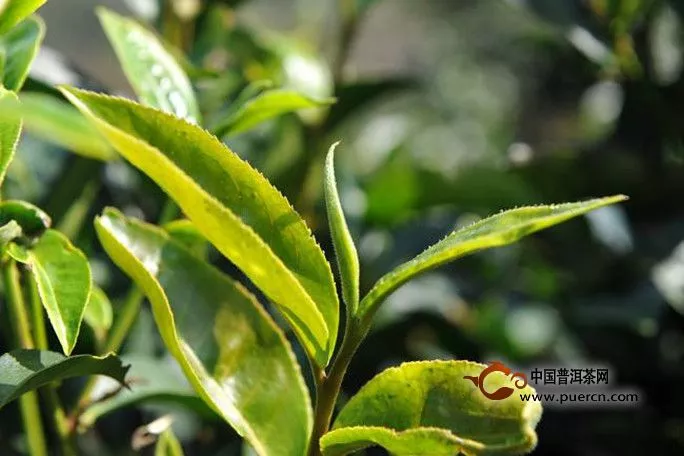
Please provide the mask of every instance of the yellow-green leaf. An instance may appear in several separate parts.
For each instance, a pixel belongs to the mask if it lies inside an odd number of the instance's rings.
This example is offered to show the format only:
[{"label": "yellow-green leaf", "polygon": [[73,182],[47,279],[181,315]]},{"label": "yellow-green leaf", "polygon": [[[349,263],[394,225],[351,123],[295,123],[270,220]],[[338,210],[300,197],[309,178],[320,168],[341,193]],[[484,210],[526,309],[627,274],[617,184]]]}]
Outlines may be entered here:
[{"label": "yellow-green leaf", "polygon": [[75,346],[91,289],[91,276],[89,264],[84,254],[72,245],[64,235],[57,231],[48,229],[40,238],[36,244],[27,249],[23,249],[16,245],[11,245],[9,252],[15,259],[30,266],[30,271],[36,281],[40,298],[45,309],[52,327],[55,332],[65,354],[69,355]]},{"label": "yellow-green leaf", "polygon": [[[8,168],[14,156],[21,132],[21,119],[17,118],[8,118],[2,117],[0,120],[0,186],[4,180]],[[0,86],[0,113],[4,106],[14,106],[18,105],[17,96],[13,93],[4,89]]]},{"label": "yellow-green leaf", "polygon": [[26,392],[39,388],[44,385],[70,377],[93,375],[106,375],[123,384],[128,367],[124,366],[119,358],[112,354],[101,357],[86,355],[81,355],[65,357],[58,353],[48,351],[20,349],[5,354],[0,357],[0,409]]},{"label": "yellow-green leaf", "polygon": [[218,137],[234,135],[251,129],[265,121],[293,111],[314,108],[328,105],[332,103],[333,99],[316,100],[296,91],[287,89],[275,89],[265,91],[248,101],[235,112],[213,129]]},{"label": "yellow-green leaf", "polygon": [[91,292],[84,314],[84,320],[93,330],[96,336],[100,340],[104,340],[105,337],[112,324],[113,314],[111,303],[103,290],[96,286],[93,286]]},{"label": "yellow-green leaf", "polygon": [[200,123],[200,113],[192,86],[188,77],[175,59],[153,33],[133,20],[124,17],[104,8],[98,8],[97,13],[104,29],[115,51],[129,81],[142,103],[152,106],[194,123]]},{"label": "yellow-green leaf", "polygon": [[360,304],[360,315],[372,315],[385,298],[404,283],[419,274],[466,255],[477,251],[509,244],[533,233],[604,206],[627,200],[624,195],[608,197],[580,202],[543,206],[523,207],[503,212],[453,232],[444,239],[426,250],[416,257],[383,276],[363,299]]},{"label": "yellow-green leaf", "polygon": [[154,456],[185,456],[180,443],[171,429],[169,428],[162,432],[155,447]]},{"label": "yellow-green leaf", "polygon": [[343,297],[350,316],[356,314],[359,298],[359,264],[358,255],[352,238],[348,228],[338,193],[335,175],[334,162],[334,154],[337,142],[330,147],[326,160],[324,187],[328,222],[334,246],[342,287]]},{"label": "yellow-green leaf", "polygon": [[0,36],[0,48],[4,49],[5,57],[5,64],[2,73],[2,82],[7,89],[17,92],[21,89],[28,75],[30,67],[37,53],[44,36],[44,25],[41,19],[35,17],[31,17],[24,21],[4,35]]},{"label": "yellow-green leaf", "polygon": [[496,371],[486,375],[486,391],[493,392],[506,387],[514,392],[504,399],[494,400],[486,398],[467,376],[479,379],[486,365],[465,361],[424,361],[407,363],[386,370],[370,381],[342,409],[331,431],[321,438],[321,447],[326,456],[344,455],[374,445],[380,445],[393,454],[444,456],[462,453],[468,454],[499,453],[518,454],[531,451],[535,447],[537,439],[534,429],[541,416],[542,408],[539,402],[522,400],[519,394],[534,394],[535,390],[528,385],[518,389],[514,380],[522,386],[521,379]]},{"label": "yellow-green leaf", "polygon": [[309,396],[298,365],[283,334],[253,296],[243,287],[184,248],[161,229],[125,218],[117,211],[110,209],[96,220],[97,233],[107,253],[144,291],[151,303],[156,323],[167,348],[180,364],[186,376],[201,397],[263,455],[305,455],[312,423]]},{"label": "yellow-green leaf", "polygon": [[338,330],[339,306],[330,266],[307,226],[282,195],[260,174],[217,139],[198,127],[159,111],[126,100],[65,87],[63,92],[98,128],[117,150],[130,162],[150,177],[174,200],[202,234],[251,279],[277,306],[292,326],[309,355],[321,365],[326,365],[332,354]]},{"label": "yellow-green leaf", "polygon": [[45,3],[46,0],[4,0],[0,2],[0,36],[11,30],[16,25],[29,16],[41,6]]}]

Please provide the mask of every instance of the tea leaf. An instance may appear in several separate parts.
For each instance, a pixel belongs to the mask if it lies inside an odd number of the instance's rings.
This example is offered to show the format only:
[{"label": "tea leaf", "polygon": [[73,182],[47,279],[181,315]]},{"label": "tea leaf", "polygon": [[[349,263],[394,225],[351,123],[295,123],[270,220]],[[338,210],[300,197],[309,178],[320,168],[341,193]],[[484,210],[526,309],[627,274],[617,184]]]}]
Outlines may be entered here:
[{"label": "tea leaf", "polygon": [[93,375],[106,375],[123,384],[128,367],[123,365],[120,359],[112,354],[101,357],[86,355],[80,355],[65,357],[58,353],[47,351],[20,349],[5,354],[0,357],[0,408],[27,392],[56,381],[71,377]]},{"label": "tea leaf", "polygon": [[4,35],[0,36],[0,48],[4,48],[5,52],[5,61],[4,70],[1,74],[3,83],[6,88],[12,91],[18,92],[23,85],[28,75],[30,67],[38,51],[39,46],[43,39],[45,27],[41,19],[35,17],[31,17],[24,21]]},{"label": "tea leaf", "polygon": [[[0,186],[4,180],[8,168],[14,156],[21,132],[21,119],[15,118],[8,118],[0,117]],[[4,89],[0,86],[0,107],[18,105],[17,95]]]},{"label": "tea leaf", "polygon": [[98,286],[93,286],[91,292],[84,314],[84,320],[93,330],[98,339],[103,340],[112,324],[113,316],[112,305],[105,293]]},{"label": "tea leaf", "polygon": [[194,254],[201,259],[207,259],[209,244],[205,237],[199,232],[192,222],[186,219],[178,219],[163,225],[164,230],[168,232],[173,239],[181,244]]},{"label": "tea leaf", "polygon": [[93,120],[102,133],[125,158],[148,175],[170,195],[202,234],[249,277],[278,307],[292,326],[307,352],[321,365],[325,365],[331,356],[336,338],[339,318],[337,297],[330,267],[306,225],[284,197],[259,173],[219,141],[198,127],[161,112],[126,100],[104,96],[71,88],[63,88],[64,93],[87,117]]},{"label": "tea leaf", "polygon": [[535,394],[534,389],[529,386],[517,390],[511,379],[501,372],[493,372],[486,376],[487,391],[493,392],[502,387],[511,387],[514,391],[509,397],[499,400],[487,399],[466,376],[478,377],[487,366],[467,361],[426,361],[406,363],[386,370],[371,380],[342,409],[331,431],[322,437],[321,444],[324,454],[328,456],[347,454],[376,444],[382,446],[393,454],[422,454],[439,455],[495,453],[520,453],[532,451],[538,441],[534,429],[541,416],[542,409],[539,402],[521,400],[520,394]]},{"label": "tea leaf", "polygon": [[160,435],[155,448],[154,456],[185,456],[180,443],[171,429],[167,429]]},{"label": "tea leaf", "polygon": [[293,90],[283,89],[273,89],[261,93],[254,98],[248,101],[235,112],[217,126],[213,130],[218,137],[233,135],[246,131],[265,121],[287,113],[303,109],[312,108],[329,105],[334,101],[330,99],[317,100]]},{"label": "tea leaf", "polygon": [[10,245],[9,254],[15,259],[30,266],[30,271],[36,281],[40,298],[45,309],[52,327],[55,332],[65,354],[69,355],[74,348],[91,290],[91,276],[89,264],[83,253],[72,245],[64,235],[57,231],[48,229],[30,249],[25,249],[14,244]]},{"label": "tea leaf", "polygon": [[6,33],[30,15],[46,2],[46,0],[4,0],[0,5],[0,36]]},{"label": "tea leaf", "polygon": [[134,21],[119,15],[105,8],[98,8],[97,13],[108,38],[114,49],[128,79],[142,103],[152,106],[194,123],[200,122],[200,113],[192,86],[188,77],[175,59],[153,33]]},{"label": "tea leaf", "polygon": [[363,299],[360,304],[360,314],[365,315],[372,315],[385,298],[404,283],[419,274],[466,255],[477,251],[509,244],[533,233],[604,206],[627,200],[624,195],[615,196],[581,202],[544,206],[523,207],[503,212],[453,232],[444,239],[409,261],[383,276]]},{"label": "tea leaf", "polygon": [[329,226],[336,255],[337,263],[340,275],[344,300],[350,316],[356,313],[359,300],[359,263],[357,251],[347,225],[337,190],[334,165],[334,155],[335,149],[339,143],[335,143],[330,148],[326,160],[324,185],[326,206]]},{"label": "tea leaf", "polygon": [[144,291],[151,303],[156,322],[166,346],[179,363],[188,379],[202,398],[243,436],[264,455],[305,454],[312,423],[309,397],[299,367],[283,334],[251,294],[239,284],[190,253],[161,229],[125,218],[115,210],[109,209],[96,222],[97,233],[107,253]]},{"label": "tea leaf", "polygon": [[16,221],[21,228],[23,233],[29,241],[39,237],[51,226],[51,219],[46,213],[39,208],[25,201],[13,200],[0,201],[0,226],[12,221]]}]

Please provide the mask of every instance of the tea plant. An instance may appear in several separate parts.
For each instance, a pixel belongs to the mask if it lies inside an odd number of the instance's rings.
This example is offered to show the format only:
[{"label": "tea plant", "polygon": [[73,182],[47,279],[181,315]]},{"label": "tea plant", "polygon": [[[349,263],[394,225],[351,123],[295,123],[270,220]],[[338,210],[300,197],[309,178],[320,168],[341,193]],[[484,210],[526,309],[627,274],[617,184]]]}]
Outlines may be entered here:
[{"label": "tea plant", "polygon": [[[345,404],[332,421],[346,369],[371,328],[377,310],[391,293],[415,276],[474,252],[512,243],[525,236],[625,198],[621,196],[548,206],[523,207],[503,212],[453,232],[411,260],[384,275],[362,296],[359,285],[360,263],[338,194],[334,163],[336,145],[331,146],[324,163],[324,196],[345,312],[341,311],[331,265],[305,222],[284,196],[258,171],[232,151],[221,139],[250,129],[269,118],[300,109],[325,106],[333,101],[260,82],[247,87],[211,132],[203,128],[203,114],[185,68],[196,71],[175,49],[139,23],[101,8],[98,14],[139,102],[66,86],[58,88],[83,116],[79,117],[65,102],[35,94],[16,96],[40,40],[42,25],[37,18],[26,18],[43,2],[9,1],[0,12],[0,40],[5,48],[0,155],[2,176],[13,158],[23,118],[34,131],[77,152],[100,159],[113,159],[115,153],[153,180],[171,199],[158,226],[128,217],[115,208],[105,208],[95,220],[96,235],[107,254],[140,288],[133,290],[108,333],[106,296],[93,286],[87,258],[58,231],[49,228],[49,216],[23,200],[0,202],[0,233],[5,300],[18,349],[0,357],[0,407],[18,398],[31,454],[47,454],[35,390],[43,386],[64,454],[74,453],[74,436],[110,411],[147,398],[144,385],[129,384],[130,393],[115,389],[104,397],[93,399],[94,378],[87,382],[76,405],[67,414],[61,404],[53,383],[69,376],[105,374],[123,383],[126,369],[115,354],[71,356],[83,319],[107,333],[102,352],[118,352],[138,312],[143,294],[149,300],[158,330],[169,353],[175,358],[199,399],[231,426],[261,455],[343,455],[377,444],[394,454],[521,453],[533,450],[537,439],[534,429],[541,416],[540,403],[520,401],[517,395],[496,402],[479,395],[463,377],[479,375],[484,365],[463,360],[408,362],[380,373]],[[209,242],[259,290],[291,329],[307,357],[314,386],[311,397],[303,370],[284,331],[252,291],[208,261],[204,243]],[[43,319],[43,308],[65,355],[49,352]],[[178,455],[182,449],[168,431],[160,438],[158,452]],[[495,387],[510,381],[502,374],[490,377]],[[169,223],[176,215],[175,205],[186,218]],[[22,35],[22,45],[14,45],[16,35]]]}]

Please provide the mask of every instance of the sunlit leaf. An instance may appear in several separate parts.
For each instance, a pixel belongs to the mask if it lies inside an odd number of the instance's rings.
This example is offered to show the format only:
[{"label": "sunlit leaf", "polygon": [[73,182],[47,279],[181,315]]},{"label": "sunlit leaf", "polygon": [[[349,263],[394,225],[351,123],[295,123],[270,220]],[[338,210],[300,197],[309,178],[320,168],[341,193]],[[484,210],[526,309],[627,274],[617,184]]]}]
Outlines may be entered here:
[{"label": "sunlit leaf", "polygon": [[213,129],[216,135],[220,137],[234,135],[248,130],[265,121],[287,113],[303,109],[319,107],[331,104],[334,100],[316,100],[293,90],[279,89],[265,91],[248,101],[230,116]]},{"label": "sunlit leaf", "polygon": [[64,235],[57,231],[48,229],[40,238],[36,244],[27,249],[11,244],[9,252],[15,259],[30,266],[30,271],[36,281],[40,298],[47,313],[49,320],[66,355],[70,354],[75,345],[91,290],[91,276],[89,264],[83,253],[72,245]]},{"label": "sunlit leaf", "polygon": [[326,159],[324,187],[327,213],[330,230],[336,255],[337,263],[340,275],[344,300],[351,315],[355,314],[358,306],[359,296],[359,264],[358,255],[352,238],[348,228],[338,193],[334,165],[334,153],[338,142],[331,146]]},{"label": "sunlit leaf", "polygon": [[[4,180],[8,168],[14,156],[21,131],[21,120],[17,118],[8,118],[0,117],[0,186]],[[17,98],[15,94],[0,87],[0,113],[3,106],[17,106]]]},{"label": "sunlit leaf", "polygon": [[124,218],[119,212],[109,209],[96,222],[97,233],[107,253],[144,291],[151,303],[156,322],[166,346],[179,363],[188,379],[201,397],[221,416],[264,455],[282,455],[305,454],[312,422],[308,393],[298,365],[283,334],[255,299],[245,288],[195,256],[173,240],[162,229]]},{"label": "sunlit leaf", "polygon": [[0,226],[0,248],[4,248],[7,243],[21,236],[22,236],[22,230],[20,225],[16,221],[12,220]]},{"label": "sunlit leaf", "polygon": [[46,2],[46,0],[3,0],[0,4],[0,35],[3,35],[30,15]]},{"label": "sunlit leaf", "polygon": [[360,304],[360,314],[371,315],[388,295],[404,283],[419,274],[466,255],[477,251],[509,244],[535,232],[560,223],[598,208],[626,200],[624,195],[615,196],[581,202],[544,206],[523,207],[503,212],[453,232],[441,241],[432,246],[416,257],[383,276],[363,299]]},{"label": "sunlit leaf", "polygon": [[180,207],[201,233],[248,276],[278,307],[291,324],[308,353],[321,365],[325,365],[331,356],[336,338],[339,318],[337,297],[330,267],[307,226],[282,195],[260,174],[214,137],[197,127],[156,110],[144,107],[126,100],[103,96],[70,88],[63,91],[85,115],[90,118],[123,156],[153,179]]},{"label": "sunlit leaf", "polygon": [[369,382],[344,407],[337,418],[332,431],[321,438],[321,446],[326,456],[343,455],[374,445],[380,445],[393,454],[447,456],[461,453],[468,454],[499,453],[518,454],[531,451],[535,447],[537,439],[534,429],[541,416],[542,408],[539,402],[522,400],[519,394],[535,394],[534,389],[528,386],[518,390],[510,377],[501,372],[486,374],[486,390],[493,392],[503,388],[511,388],[514,392],[506,398],[499,400],[487,399],[466,375],[478,378],[487,366],[465,361],[428,361],[407,363],[384,371]]},{"label": "sunlit leaf", "polygon": [[128,367],[123,366],[121,360],[116,356],[112,354],[102,357],[98,357],[87,355],[79,355],[68,357],[53,352],[36,350],[22,350],[13,351],[0,356],[0,408],[27,392],[56,381],[71,377],[94,375],[106,375],[123,384]]},{"label": "sunlit leaf", "polygon": [[200,122],[200,114],[191,83],[181,67],[154,34],[139,24],[104,8],[98,8],[97,12],[103,27],[119,59],[128,79],[142,103],[162,110],[194,123]]},{"label": "sunlit leaf", "polygon": [[84,320],[93,330],[98,339],[103,340],[112,324],[113,316],[112,305],[105,293],[98,286],[93,286],[91,292],[84,314]]},{"label": "sunlit leaf", "polygon": [[0,48],[3,48],[5,53],[5,61],[4,70],[1,74],[3,83],[6,88],[13,91],[19,91],[27,78],[30,67],[38,51],[39,47],[44,35],[44,24],[38,17],[32,17],[24,21],[4,35],[0,36]]}]

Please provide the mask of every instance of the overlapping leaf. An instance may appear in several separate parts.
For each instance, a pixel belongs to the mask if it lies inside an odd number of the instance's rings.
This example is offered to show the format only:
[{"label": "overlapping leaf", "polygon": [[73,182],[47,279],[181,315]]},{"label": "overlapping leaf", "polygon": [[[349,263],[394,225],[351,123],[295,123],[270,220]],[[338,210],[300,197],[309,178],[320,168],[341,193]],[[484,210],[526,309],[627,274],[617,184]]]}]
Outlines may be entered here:
[{"label": "overlapping leaf", "polygon": [[65,357],[57,353],[46,351],[21,349],[4,354],[0,358],[0,408],[27,392],[56,381],[75,376],[100,375],[108,376],[123,384],[128,367],[123,366],[121,360],[112,354],[102,357],[83,355]]},{"label": "overlapping leaf", "polygon": [[69,355],[75,346],[91,289],[91,276],[90,269],[87,259],[81,251],[74,247],[64,235],[57,231],[48,229],[30,249],[25,249],[15,244],[10,245],[9,254],[15,259],[30,266],[30,271],[36,281],[41,301],[46,311],[52,327],[55,332],[65,354]]},{"label": "overlapping leaf", "polygon": [[112,324],[113,316],[113,312],[111,303],[103,290],[96,286],[93,286],[91,292],[84,314],[84,320],[93,330],[96,336],[99,340],[103,340]]},{"label": "overlapping leaf", "polygon": [[0,36],[11,30],[16,25],[29,16],[41,6],[44,4],[46,0],[5,0],[0,3]]},{"label": "overlapping leaf", "polygon": [[31,17],[12,29],[4,35],[0,37],[0,49],[4,49],[5,59],[4,71],[0,72],[4,86],[8,89],[17,92],[21,89],[28,75],[30,67],[37,53],[44,35],[44,24],[38,17]]},{"label": "overlapping leaf", "polygon": [[331,431],[321,438],[322,451],[328,456],[343,455],[374,445],[381,445],[393,454],[447,456],[461,452],[466,454],[497,453],[519,454],[533,450],[537,440],[534,429],[541,416],[542,409],[539,402],[521,400],[520,394],[535,394],[530,386],[515,390],[512,380],[501,372],[493,372],[486,376],[486,391],[495,391],[502,387],[514,388],[515,393],[502,400],[487,399],[476,386],[463,376],[479,377],[486,365],[464,361],[428,361],[407,363],[384,371],[369,382],[347,404],[340,413]]},{"label": "overlapping leaf", "polygon": [[148,175],[172,197],[201,233],[248,276],[278,307],[290,323],[309,354],[322,366],[331,358],[338,327],[338,302],[329,264],[304,222],[287,201],[264,177],[215,138],[199,128],[167,114],[128,101],[65,87],[64,93],[99,129],[125,158]]},{"label": "overlapping leaf", "polygon": [[142,103],[162,110],[194,123],[200,122],[200,113],[191,83],[181,67],[154,34],[133,20],[125,18],[104,8],[99,8],[97,12],[103,27],[119,59],[128,79]]},{"label": "overlapping leaf", "polygon": [[308,392],[295,359],[283,334],[255,299],[239,284],[196,257],[158,228],[126,219],[115,210],[107,210],[96,222],[97,233],[108,254],[144,291],[151,303],[156,322],[166,346],[179,363],[188,379],[203,399],[255,447],[262,455],[284,455],[305,454],[312,423]]},{"label": "overlapping leaf", "polygon": [[426,250],[418,256],[385,275],[378,281],[360,303],[360,314],[371,315],[388,295],[404,283],[419,274],[466,255],[477,251],[510,244],[525,236],[604,206],[626,200],[624,195],[615,196],[581,202],[545,206],[523,207],[503,212],[453,232],[444,239]]}]

